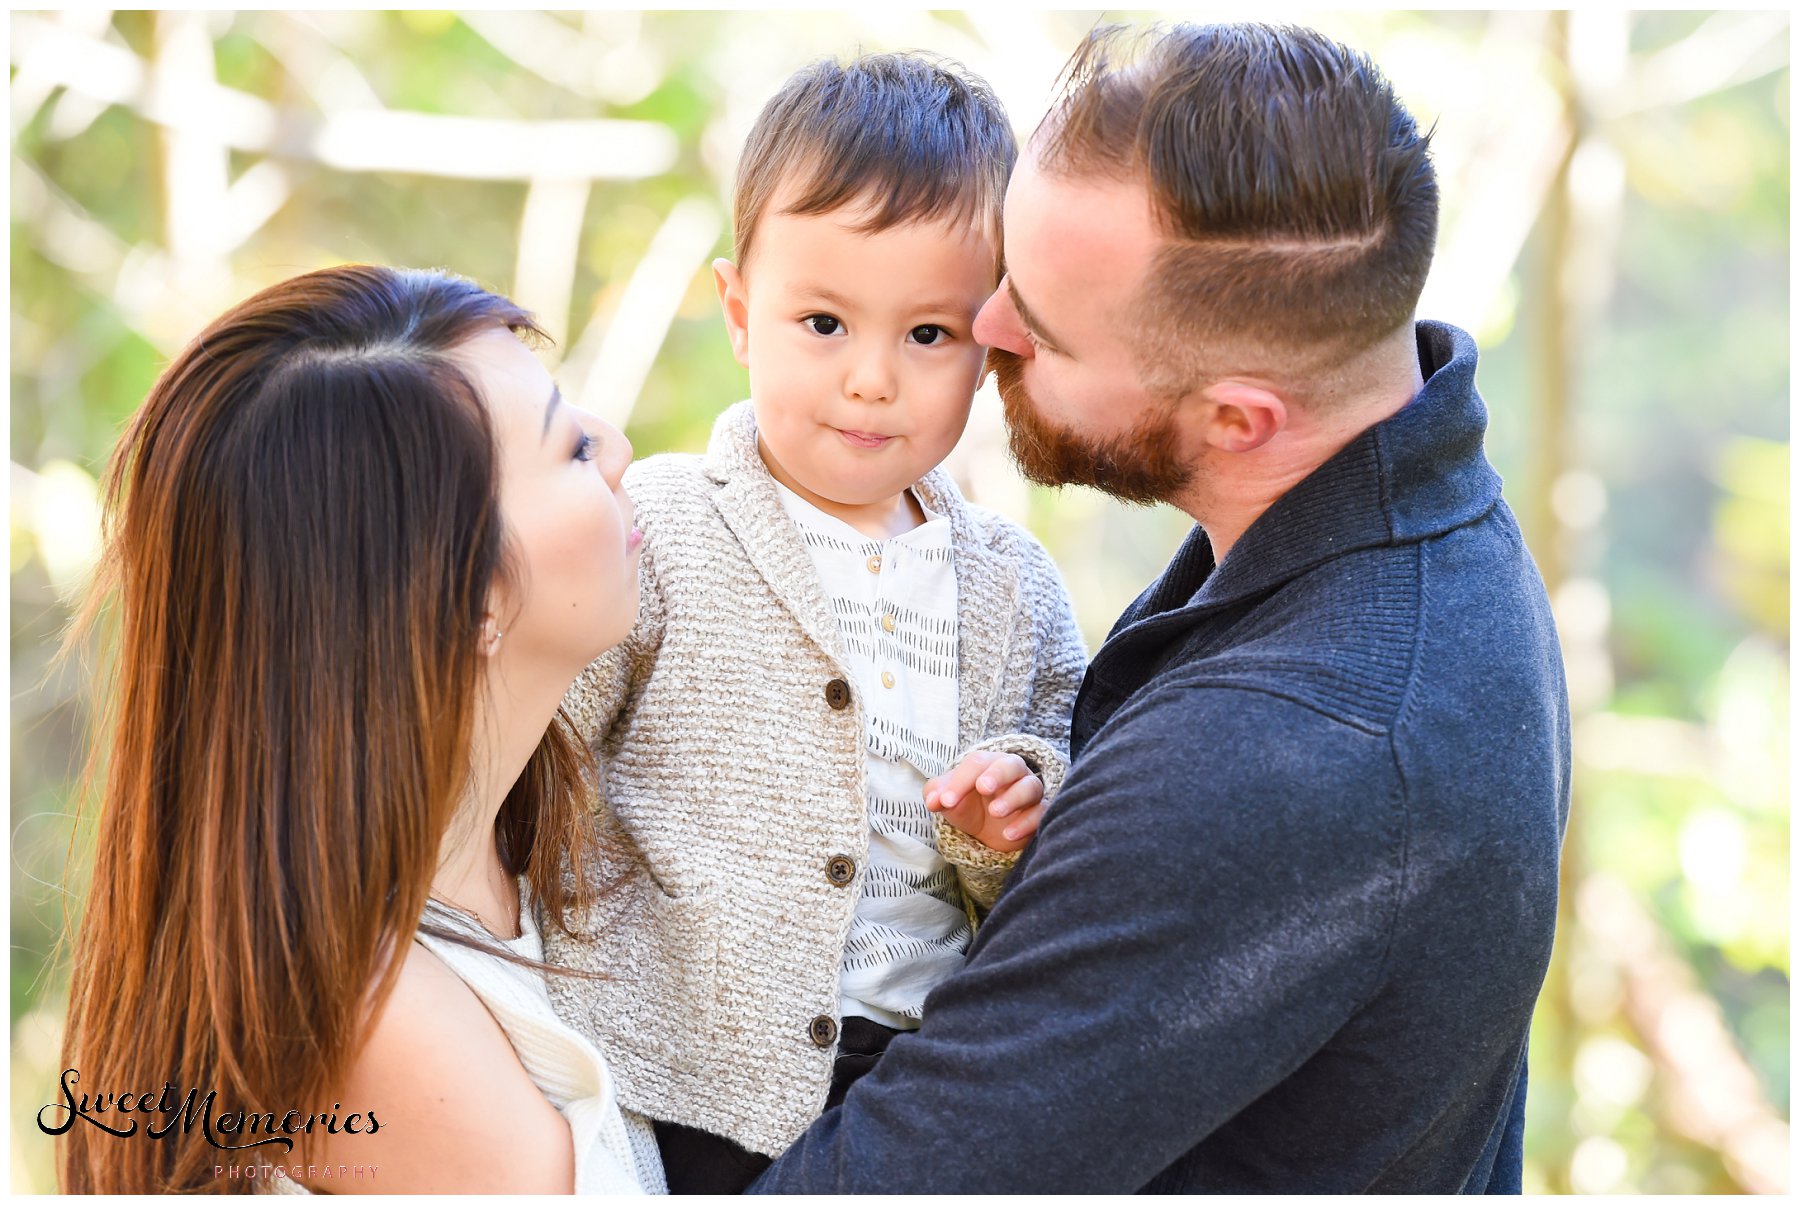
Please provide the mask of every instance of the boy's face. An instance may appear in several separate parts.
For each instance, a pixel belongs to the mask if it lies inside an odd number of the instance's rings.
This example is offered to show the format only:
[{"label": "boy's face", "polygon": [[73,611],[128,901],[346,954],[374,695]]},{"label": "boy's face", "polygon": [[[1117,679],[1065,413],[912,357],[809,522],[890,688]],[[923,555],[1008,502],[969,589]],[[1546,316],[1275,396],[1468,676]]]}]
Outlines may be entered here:
[{"label": "boy's face", "polygon": [[761,221],[745,273],[721,260],[714,267],[736,358],[747,368],[764,459],[776,478],[821,509],[852,522],[898,505],[902,491],[946,458],[963,432],[985,354],[970,329],[994,284],[995,247],[978,227],[912,223],[869,234],[853,229],[869,212],[863,205],[821,215],[793,216],[779,212],[791,198],[776,196]]}]

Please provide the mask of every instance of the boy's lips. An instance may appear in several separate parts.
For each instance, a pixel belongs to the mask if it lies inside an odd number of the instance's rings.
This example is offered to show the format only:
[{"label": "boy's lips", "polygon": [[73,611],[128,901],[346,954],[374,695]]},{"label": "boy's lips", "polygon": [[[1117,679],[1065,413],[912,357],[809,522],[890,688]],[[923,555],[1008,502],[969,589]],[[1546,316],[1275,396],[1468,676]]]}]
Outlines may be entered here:
[{"label": "boy's lips", "polygon": [[880,446],[893,437],[887,435],[842,429],[836,429],[843,438],[854,446],[865,448],[874,448]]}]

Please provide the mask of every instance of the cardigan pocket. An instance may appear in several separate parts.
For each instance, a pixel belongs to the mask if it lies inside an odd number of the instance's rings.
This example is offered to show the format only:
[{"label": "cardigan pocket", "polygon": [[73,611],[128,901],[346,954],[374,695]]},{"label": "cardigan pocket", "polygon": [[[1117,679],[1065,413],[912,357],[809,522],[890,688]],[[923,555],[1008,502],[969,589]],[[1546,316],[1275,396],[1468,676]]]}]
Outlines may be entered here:
[{"label": "cardigan pocket", "polygon": [[603,1006],[613,1015],[608,1027],[617,1046],[629,1048],[638,1058],[673,1073],[697,1067],[711,1040],[718,987],[718,923],[716,895],[709,884],[671,896],[642,869],[623,888],[634,897],[617,920],[623,928],[613,950],[628,954],[616,992],[606,992]]},{"label": "cardigan pocket", "polygon": [[709,885],[670,896],[641,865],[614,880],[588,915],[591,926],[582,937],[545,935],[552,962],[595,974],[584,978],[551,975],[550,992],[559,1013],[597,1043],[605,1057],[624,1108],[663,1118],[683,1091],[676,1086],[703,1070],[714,1032],[718,983],[718,924],[716,894]]},{"label": "cardigan pocket", "polygon": [[677,896],[668,894],[653,882],[647,884],[648,913],[664,974],[674,1000],[680,1001],[686,1013],[678,1018],[697,1031],[708,1031],[716,1001],[718,944],[716,896],[710,886]]}]

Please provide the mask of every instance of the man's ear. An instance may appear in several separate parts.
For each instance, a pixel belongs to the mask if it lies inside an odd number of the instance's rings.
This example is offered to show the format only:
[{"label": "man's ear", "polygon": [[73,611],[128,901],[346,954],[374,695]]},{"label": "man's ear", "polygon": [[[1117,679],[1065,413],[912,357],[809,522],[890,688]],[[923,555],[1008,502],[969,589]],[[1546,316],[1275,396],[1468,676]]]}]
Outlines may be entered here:
[{"label": "man's ear", "polygon": [[744,367],[749,368],[748,304],[747,293],[742,276],[737,266],[726,258],[718,258],[711,262],[715,283],[735,359]]},{"label": "man's ear", "polygon": [[1208,444],[1227,452],[1250,452],[1264,445],[1287,425],[1287,405],[1279,396],[1265,388],[1239,380],[1226,379],[1210,385],[1200,393],[1207,406],[1204,421],[1204,435]]}]

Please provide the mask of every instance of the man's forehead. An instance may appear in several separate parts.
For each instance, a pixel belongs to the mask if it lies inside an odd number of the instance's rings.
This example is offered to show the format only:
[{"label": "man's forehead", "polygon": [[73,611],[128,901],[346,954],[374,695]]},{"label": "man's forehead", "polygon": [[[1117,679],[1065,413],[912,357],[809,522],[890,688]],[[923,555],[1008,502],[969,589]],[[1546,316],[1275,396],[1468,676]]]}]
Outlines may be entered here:
[{"label": "man's forehead", "polygon": [[[1006,200],[1005,245],[1008,271],[1026,300],[1041,312],[1087,295],[1111,296],[1133,289],[1143,277],[1163,239],[1154,221],[1148,190],[1143,184],[1088,176],[1068,176],[1044,171],[1027,155],[1017,167]],[[1057,295],[1056,301],[1045,295],[1047,290]]]}]

